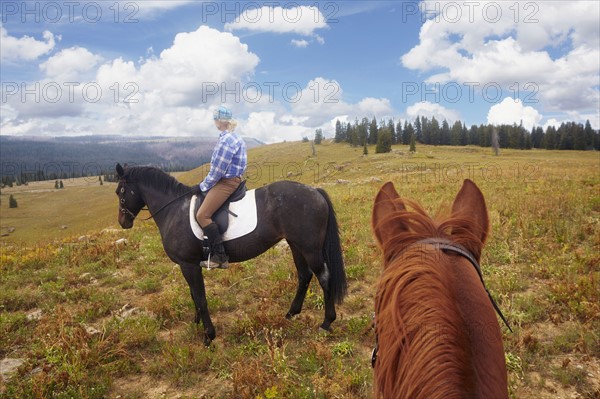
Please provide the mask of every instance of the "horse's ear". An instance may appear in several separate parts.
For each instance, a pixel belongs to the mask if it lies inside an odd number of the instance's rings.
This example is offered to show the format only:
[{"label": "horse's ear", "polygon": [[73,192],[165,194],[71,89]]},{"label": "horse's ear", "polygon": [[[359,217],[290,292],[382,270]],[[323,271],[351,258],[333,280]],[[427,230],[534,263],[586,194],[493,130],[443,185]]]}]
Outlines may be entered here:
[{"label": "horse's ear", "polygon": [[474,223],[473,230],[480,239],[482,244],[485,243],[489,229],[489,220],[488,213],[484,197],[482,193],[475,183],[469,179],[465,179],[462,187],[455,199],[452,208],[452,217],[471,219]]},{"label": "horse's ear", "polygon": [[122,166],[121,166],[119,162],[116,166],[116,171],[119,177],[123,177],[124,173],[124,170]]},{"label": "horse's ear", "polygon": [[390,237],[399,231],[404,231],[407,229],[391,217],[395,213],[402,210],[406,210],[404,204],[400,198],[392,182],[387,182],[379,191],[375,199],[371,222],[373,231],[376,238],[380,245],[384,243],[384,237]]}]

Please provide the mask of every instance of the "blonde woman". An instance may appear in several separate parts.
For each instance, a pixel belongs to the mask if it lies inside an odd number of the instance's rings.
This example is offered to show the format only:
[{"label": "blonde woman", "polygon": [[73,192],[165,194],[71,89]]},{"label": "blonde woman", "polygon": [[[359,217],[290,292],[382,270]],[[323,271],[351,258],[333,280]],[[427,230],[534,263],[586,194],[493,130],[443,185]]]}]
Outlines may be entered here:
[{"label": "blonde woman", "polygon": [[245,142],[238,134],[234,132],[237,123],[232,117],[232,111],[222,105],[213,114],[215,125],[221,133],[212,154],[209,173],[199,185],[200,190],[205,197],[196,215],[198,221],[209,241],[211,253],[209,261],[217,263],[220,268],[228,268],[228,257],[224,250],[222,237],[217,226],[212,220],[212,216],[238,187],[242,181],[242,177],[245,172],[247,164],[247,154]]}]

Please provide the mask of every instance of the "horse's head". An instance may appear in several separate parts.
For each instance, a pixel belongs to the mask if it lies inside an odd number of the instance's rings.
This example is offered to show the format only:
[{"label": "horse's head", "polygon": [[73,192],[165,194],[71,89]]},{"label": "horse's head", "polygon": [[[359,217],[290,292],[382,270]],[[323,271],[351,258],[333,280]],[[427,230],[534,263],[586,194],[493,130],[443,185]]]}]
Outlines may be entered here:
[{"label": "horse's head", "polygon": [[[429,238],[439,230],[447,238],[464,246],[479,260],[483,245],[487,238],[489,227],[489,221],[487,209],[483,195],[475,183],[466,178],[461,189],[456,196],[452,208],[451,215],[436,227],[432,227],[427,221],[431,220],[420,206],[413,202],[401,199],[392,182],[386,183],[380,190],[376,197],[372,214],[372,228],[377,241],[384,252],[386,259],[389,260],[419,239]],[[409,204],[414,210],[408,211],[404,202]]]},{"label": "horse's head", "polygon": [[116,171],[119,177],[118,187],[117,185],[116,193],[119,199],[119,208],[118,221],[122,228],[127,229],[133,227],[134,219],[140,211],[145,205],[145,203],[139,194],[139,191],[134,181],[129,178],[129,170],[125,168],[125,169],[119,164],[116,165]]}]

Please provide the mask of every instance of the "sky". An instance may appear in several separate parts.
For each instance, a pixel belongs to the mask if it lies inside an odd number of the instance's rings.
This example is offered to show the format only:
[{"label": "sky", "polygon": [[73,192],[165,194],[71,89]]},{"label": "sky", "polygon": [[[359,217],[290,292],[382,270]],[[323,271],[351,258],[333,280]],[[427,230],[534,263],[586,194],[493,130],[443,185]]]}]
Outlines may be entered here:
[{"label": "sky", "polygon": [[595,129],[600,129],[600,2],[594,1],[273,1],[258,2],[214,1],[14,1],[0,1],[1,104],[0,135],[47,136],[110,134],[125,136],[217,136],[211,113],[221,104],[232,109],[240,134],[270,143],[312,137],[320,127],[327,138],[333,136],[336,120],[353,123],[357,118],[413,122],[418,115],[473,124],[521,124],[525,127],[557,125],[564,121],[590,122]]}]

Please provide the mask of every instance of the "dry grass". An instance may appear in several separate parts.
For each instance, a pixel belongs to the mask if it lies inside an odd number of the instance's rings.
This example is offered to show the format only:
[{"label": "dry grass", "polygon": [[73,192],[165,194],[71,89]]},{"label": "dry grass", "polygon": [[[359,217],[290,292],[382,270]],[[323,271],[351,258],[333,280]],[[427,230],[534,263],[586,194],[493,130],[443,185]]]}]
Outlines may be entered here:
[{"label": "dry grass", "polygon": [[[284,143],[250,150],[249,187],[255,187],[284,178],[326,188],[336,206],[349,281],[349,296],[341,307],[332,335],[317,332],[322,315],[321,289],[313,283],[302,314],[290,321],[283,319],[295,290],[295,272],[289,249],[277,246],[258,258],[205,274],[209,306],[219,337],[209,349],[202,346],[201,333],[192,323],[193,307],[186,284],[177,267],[166,258],[155,226],[152,221],[139,223],[131,231],[101,229],[116,227],[117,202],[112,184],[71,187],[57,191],[15,193],[20,208],[7,214],[9,190],[2,190],[1,227],[15,226],[13,234],[2,238],[0,274],[0,356],[26,360],[12,379],[1,386],[1,397],[218,398],[371,398],[372,378],[369,354],[374,340],[370,328],[375,283],[380,272],[380,257],[372,238],[369,222],[374,195],[385,180],[393,180],[401,195],[418,201],[435,214],[441,203],[449,204],[464,178],[472,178],[485,194],[493,229],[483,255],[483,272],[489,287],[513,326],[514,334],[503,328],[511,398],[596,398],[600,393],[600,288],[600,160],[597,152],[504,151],[495,158],[488,149],[419,146],[415,155],[398,146],[393,153],[362,156],[362,149],[328,143],[316,147],[317,157],[312,157],[309,143]],[[183,182],[196,183],[204,176],[201,169],[178,176]],[[69,225],[63,234],[51,226]],[[41,215],[46,215],[45,228],[39,229]],[[26,317],[41,309],[41,318]],[[125,245],[114,244],[120,238],[128,239]]]}]

